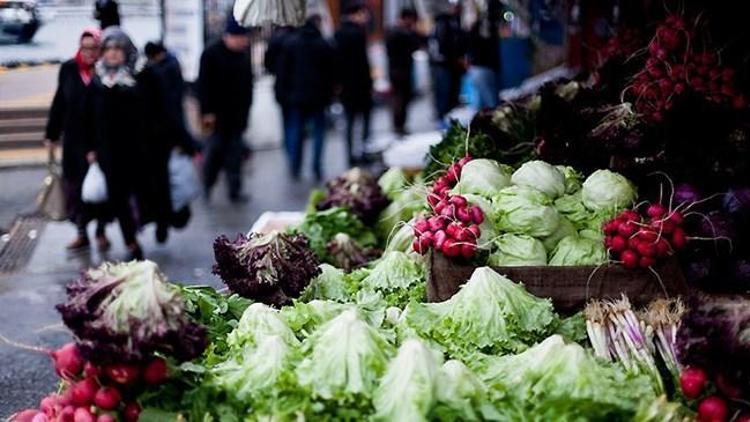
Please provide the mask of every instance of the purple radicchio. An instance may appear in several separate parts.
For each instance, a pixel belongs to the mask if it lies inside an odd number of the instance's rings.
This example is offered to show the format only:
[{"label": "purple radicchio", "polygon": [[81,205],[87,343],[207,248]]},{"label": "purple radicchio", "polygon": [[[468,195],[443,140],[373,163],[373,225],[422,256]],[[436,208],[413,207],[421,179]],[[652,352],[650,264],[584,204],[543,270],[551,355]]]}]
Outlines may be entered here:
[{"label": "purple radicchio", "polygon": [[346,208],[359,217],[365,224],[370,225],[375,223],[381,211],[388,206],[389,200],[382,191],[376,178],[368,172],[358,168],[354,168],[327,183],[327,191],[325,197],[316,206],[318,210],[324,210],[336,207]]}]

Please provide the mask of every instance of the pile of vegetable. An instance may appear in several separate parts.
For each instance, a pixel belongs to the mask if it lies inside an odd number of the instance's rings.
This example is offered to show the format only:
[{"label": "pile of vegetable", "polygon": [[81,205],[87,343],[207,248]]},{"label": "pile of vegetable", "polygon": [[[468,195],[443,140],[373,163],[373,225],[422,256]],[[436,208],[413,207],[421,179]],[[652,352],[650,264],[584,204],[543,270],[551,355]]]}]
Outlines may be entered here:
[{"label": "pile of vegetable", "polygon": [[362,220],[366,224],[373,224],[379,214],[388,204],[389,200],[383,193],[377,179],[371,174],[359,168],[353,168],[342,175],[326,183],[326,192],[324,196],[316,205],[317,210],[325,210],[337,207],[347,209]]}]

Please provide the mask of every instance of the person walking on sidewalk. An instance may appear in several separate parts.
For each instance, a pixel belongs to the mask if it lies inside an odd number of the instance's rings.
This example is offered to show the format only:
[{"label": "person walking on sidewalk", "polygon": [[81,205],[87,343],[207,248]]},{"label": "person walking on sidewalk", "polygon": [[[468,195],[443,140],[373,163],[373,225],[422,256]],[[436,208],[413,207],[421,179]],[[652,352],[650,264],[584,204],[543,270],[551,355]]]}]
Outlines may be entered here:
[{"label": "person walking on sidewalk", "polygon": [[248,201],[242,193],[241,169],[245,145],[242,137],[248,125],[249,113],[253,98],[253,71],[249,49],[250,43],[249,30],[241,26],[230,13],[228,17],[225,32],[221,39],[206,48],[201,57],[199,75],[197,83],[203,129],[209,136],[206,145],[204,171],[204,191],[206,198],[210,198],[211,191],[221,170],[225,171],[228,186],[230,202],[237,203]]},{"label": "person walking on sidewalk", "polygon": [[[354,3],[345,8],[343,21],[335,36],[338,62],[342,64],[339,73],[340,99],[345,111],[346,119],[346,135],[348,159],[349,166],[353,167],[361,162],[364,158],[365,146],[370,136],[370,123],[372,104],[372,79],[367,47],[367,38],[366,25],[369,19],[368,9],[362,3]],[[361,120],[362,126],[362,135],[360,144],[355,146],[354,137],[354,128],[356,120]]]},{"label": "person walking on sidewalk", "polygon": [[123,238],[128,249],[129,259],[143,259],[143,254],[136,238],[137,225],[133,208],[138,187],[143,183],[148,183],[151,176],[137,166],[143,156],[142,140],[144,132],[143,102],[134,75],[135,64],[137,59],[137,50],[128,36],[116,26],[105,31],[103,35],[101,59],[96,63],[91,95],[87,112],[89,137],[87,159],[90,164],[98,163],[106,177],[108,201],[107,205],[119,223]]},{"label": "person walking on sidewalk", "polygon": [[94,18],[100,22],[100,28],[104,30],[109,27],[114,26],[120,26],[121,22],[118,2],[115,0],[95,0]]},{"label": "person walking on sidewalk", "polygon": [[491,0],[488,4],[488,10],[480,16],[469,32],[468,55],[469,65],[469,76],[477,96],[476,109],[493,108],[497,107],[499,100],[499,92],[498,83],[500,67],[499,34],[498,22],[499,14],[499,0]]},{"label": "person walking on sidewalk", "polygon": [[274,28],[268,44],[264,57],[264,66],[267,72],[275,77],[274,86],[274,92],[275,98],[281,110],[282,116],[282,122],[283,144],[286,152],[288,142],[288,138],[285,132],[288,125],[288,106],[284,102],[287,95],[281,91],[282,86],[279,82],[278,74],[278,70],[280,59],[295,31],[294,26],[285,25]]},{"label": "person walking on sidewalk", "polygon": [[459,104],[459,99],[462,77],[465,71],[465,64],[466,38],[460,23],[460,5],[457,0],[451,0],[444,11],[436,16],[434,29],[428,44],[437,119],[442,123],[446,115]]},{"label": "person walking on sidewalk", "polygon": [[86,228],[89,222],[97,217],[96,238],[97,245],[100,250],[109,250],[110,243],[105,234],[106,217],[94,205],[82,203],[81,189],[88,167],[86,159],[87,145],[86,136],[86,106],[90,93],[95,64],[99,56],[101,36],[99,29],[94,28],[83,31],[79,41],[79,48],[74,58],[63,63],[59,69],[58,84],[50,110],[46,129],[45,142],[48,148],[54,148],[62,137],[63,155],[62,164],[63,180],[68,218],[77,226],[78,236],[66,248],[70,250],[79,250],[89,247],[90,243]]},{"label": "person walking on sidewalk", "polygon": [[408,107],[413,97],[413,53],[421,47],[422,39],[415,29],[418,18],[416,10],[406,8],[401,11],[399,20],[396,26],[389,31],[386,41],[386,45],[388,60],[388,66],[391,89],[393,120],[393,128],[395,133],[401,137],[407,134],[406,125],[408,118]]},{"label": "person walking on sidewalk", "polygon": [[313,171],[317,180],[322,180],[322,157],[325,139],[326,123],[325,111],[333,96],[334,74],[333,64],[335,57],[334,49],[323,37],[320,30],[321,18],[316,15],[308,18],[304,26],[298,30],[289,42],[280,59],[277,77],[280,85],[280,91],[285,97],[283,101],[289,108],[289,112],[286,132],[288,137],[287,151],[292,177],[296,179],[300,174],[302,164],[305,129],[308,123],[312,125],[313,147]]}]

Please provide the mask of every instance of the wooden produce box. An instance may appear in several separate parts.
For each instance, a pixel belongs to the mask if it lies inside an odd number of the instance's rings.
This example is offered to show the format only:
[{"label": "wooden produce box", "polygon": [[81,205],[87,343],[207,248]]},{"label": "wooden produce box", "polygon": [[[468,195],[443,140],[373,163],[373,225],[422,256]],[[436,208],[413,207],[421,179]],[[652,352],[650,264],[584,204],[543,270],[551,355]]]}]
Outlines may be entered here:
[{"label": "wooden produce box", "polygon": [[[685,295],[690,291],[676,259],[671,259],[657,265],[654,269],[661,278],[661,284],[655,274],[647,270],[627,270],[619,265],[609,264],[598,267],[590,266],[536,266],[514,267],[492,267],[495,271],[515,282],[522,283],[529,292],[537,297],[550,298],[558,312],[569,314],[582,310],[588,300],[594,298],[617,298],[624,293],[635,306],[643,306],[658,297]],[[428,274],[427,297],[429,302],[439,302],[451,298],[471,276],[476,267],[470,264],[450,260],[441,254],[430,253],[428,257]]]}]

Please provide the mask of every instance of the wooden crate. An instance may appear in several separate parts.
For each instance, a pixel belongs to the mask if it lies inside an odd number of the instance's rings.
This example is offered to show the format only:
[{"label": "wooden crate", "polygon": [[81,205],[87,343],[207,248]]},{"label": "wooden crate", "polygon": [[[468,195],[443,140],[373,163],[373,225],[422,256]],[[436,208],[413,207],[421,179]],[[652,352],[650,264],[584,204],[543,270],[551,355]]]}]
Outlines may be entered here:
[{"label": "wooden crate", "polygon": [[[493,267],[494,270],[515,282],[522,283],[528,291],[536,296],[551,299],[557,311],[568,314],[581,310],[590,298],[616,298],[625,293],[635,306],[647,304],[657,297],[684,295],[690,291],[676,259],[671,259],[658,265],[654,268],[661,278],[661,283],[650,270],[627,270],[619,265],[608,264],[600,267],[586,266],[567,267],[553,266]],[[476,267],[468,263],[462,263],[447,259],[441,254],[429,253],[427,296],[429,302],[439,302],[451,298],[471,276]]]}]

